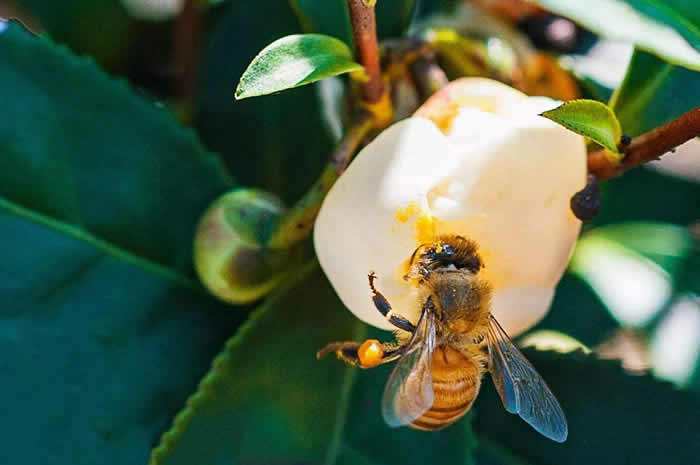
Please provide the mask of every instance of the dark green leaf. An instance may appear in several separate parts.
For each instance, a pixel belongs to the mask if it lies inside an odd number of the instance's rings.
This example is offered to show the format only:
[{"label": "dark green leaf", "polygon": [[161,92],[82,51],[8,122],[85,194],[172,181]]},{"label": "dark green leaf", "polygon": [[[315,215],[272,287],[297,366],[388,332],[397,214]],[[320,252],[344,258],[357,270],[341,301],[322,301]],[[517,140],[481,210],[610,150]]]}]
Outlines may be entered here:
[{"label": "dark green leaf", "polygon": [[352,53],[346,44],[336,38],[319,34],[297,34],[284,37],[275,41],[264,49],[255,57],[242,76],[235,93],[236,99],[241,99],[268,94],[312,83],[330,77],[350,72],[363,70],[362,66],[353,61]]},{"label": "dark green leaf", "polygon": [[587,283],[572,273],[567,273],[558,285],[554,300],[550,310],[542,321],[536,326],[535,330],[553,330],[569,335],[589,347],[595,347],[621,326],[609,312],[605,305]]},{"label": "dark green leaf", "polygon": [[612,182],[602,183],[602,209],[594,221],[595,225],[616,224],[622,222],[636,221],[669,223],[685,227],[700,218],[700,203],[689,201],[691,199],[700,198],[700,183],[690,181],[662,174],[649,168],[643,168],[630,171]]},{"label": "dark green leaf", "polygon": [[297,199],[317,178],[333,147],[330,135],[326,132],[318,96],[319,84],[289,90],[273,96],[235,101],[231,98],[231,91],[256,52],[279,37],[299,32],[299,26],[288,3],[283,0],[256,0],[256,8],[247,9],[243,15],[237,2],[228,2],[211,14],[216,23],[209,35],[203,54],[196,105],[195,123],[204,142],[212,149],[221,154],[225,162],[243,185],[262,188],[278,195],[288,204]]},{"label": "dark green leaf", "polygon": [[700,106],[700,74],[686,69],[670,65],[647,53],[635,51],[622,84],[613,95],[610,104],[618,117],[626,134],[635,136],[652,129],[676,118],[687,111]]},{"label": "dark green leaf", "polygon": [[[438,456],[447,463],[470,464],[474,442],[467,419],[442,432],[428,434],[407,429],[391,429],[384,424],[380,411],[380,400],[390,367],[372,370],[349,369],[332,357],[317,362],[313,354],[332,340],[361,340],[369,335],[366,327],[352,316],[338,300],[333,290],[315,266],[300,273],[296,282],[267,301],[227,344],[225,350],[215,361],[213,367],[154,453],[151,464],[156,465],[189,465],[193,463],[220,465],[235,463],[288,464],[301,463],[354,464],[425,464]],[[391,333],[375,331],[370,334],[387,340]]]},{"label": "dark green leaf", "polygon": [[563,407],[569,423],[569,437],[565,443],[557,444],[539,435],[516,417],[505,412],[490,382],[484,387],[476,406],[476,430],[482,445],[487,448],[505,445],[510,453],[529,465],[551,464],[588,465],[593,463],[649,465],[685,465],[695,462],[700,451],[697,433],[700,428],[700,417],[694,413],[700,411],[700,397],[691,393],[678,390],[668,383],[658,381],[647,375],[642,376],[625,374],[617,362],[603,361],[580,353],[564,354],[526,350],[525,354],[547,382]]},{"label": "dark green leaf", "polygon": [[26,32],[18,24],[4,24],[0,36],[0,92],[4,115],[0,122],[0,240],[3,244],[0,265],[2,387],[3,463],[92,465],[96,463],[125,464],[144,463],[152,445],[208,366],[211,357],[242,316],[213,300],[190,277],[191,240],[197,218],[212,198],[231,184],[215,157],[203,150],[191,132],[181,129],[165,111],[133,95],[125,84],[112,81],[89,62]]},{"label": "dark green leaf", "polygon": [[91,465],[99,463],[122,465],[145,463],[150,449],[207,368],[212,357],[240,319],[240,314],[220,305],[196,286],[173,271],[118,248],[73,226],[27,210],[0,198],[0,239],[3,244],[0,265],[0,293],[2,297],[0,342],[3,404],[2,413],[3,439],[2,462],[35,465]]},{"label": "dark green leaf", "polygon": [[319,33],[334,36],[348,44],[353,43],[350,21],[347,4],[347,0],[289,0],[290,4],[294,10],[301,26],[304,31],[310,33]]},{"label": "dark green leaf", "polygon": [[596,33],[607,38],[634,43],[638,48],[653,53],[671,63],[700,71],[700,51],[693,47],[700,47],[700,22],[696,22],[698,15],[696,2],[678,0],[670,4],[663,0],[590,0],[586,2],[580,2],[565,0],[536,0],[540,5],[553,12],[569,18]]},{"label": "dark green leaf", "polygon": [[603,103],[593,100],[580,99],[567,102],[556,108],[545,112],[541,115],[569,129],[594,141],[614,153],[618,153],[618,146],[622,134],[619,121],[609,107]]},{"label": "dark green leaf", "polygon": [[189,274],[191,259],[191,242],[196,221],[210,201],[232,184],[216,157],[205,151],[192,132],[181,128],[167,112],[155,103],[136,98],[125,84],[110,80],[90,62],[73,57],[66,51],[28,33],[20,26],[11,24],[0,36],[0,99],[3,103],[3,117],[0,122],[0,196],[31,210],[80,227],[90,233],[145,258]]},{"label": "dark green leaf", "polygon": [[134,26],[121,1],[111,0],[63,0],[59,2],[40,0],[14,0],[16,4],[33,19],[37,21],[40,28],[56,40],[67,45],[78,54],[92,56],[102,65],[111,69],[122,65],[127,50],[131,42],[130,27]]}]

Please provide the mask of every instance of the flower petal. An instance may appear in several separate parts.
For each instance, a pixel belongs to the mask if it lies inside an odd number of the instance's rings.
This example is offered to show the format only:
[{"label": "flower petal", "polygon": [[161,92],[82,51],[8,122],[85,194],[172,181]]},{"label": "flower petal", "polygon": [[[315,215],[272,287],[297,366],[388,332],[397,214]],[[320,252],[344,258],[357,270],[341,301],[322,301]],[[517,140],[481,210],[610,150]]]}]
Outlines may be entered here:
[{"label": "flower petal", "polygon": [[402,279],[408,258],[419,244],[433,240],[436,234],[460,234],[479,243],[485,268],[481,273],[494,287],[492,311],[507,331],[513,336],[529,328],[546,314],[558,282],[566,266],[581,225],[570,211],[569,198],[586,184],[586,152],[583,138],[539,116],[540,112],[556,106],[557,102],[544,98],[531,98],[503,84],[480,78],[456,80],[430,99],[416,114],[431,120],[414,117],[390,127],[362,151],[327,196],[316,223],[315,244],[320,263],[345,305],[362,320],[386,330],[392,328],[372,305],[366,276],[371,270],[378,274],[377,286],[393,305],[393,310],[415,321],[420,310],[419,291]]},{"label": "flower petal", "polygon": [[427,192],[442,178],[438,164],[448,153],[447,138],[429,121],[422,118],[409,118],[385,130],[360,153],[333,187],[327,196],[315,224],[314,241],[320,264],[344,304],[363,321],[384,329],[393,328],[373,306],[367,280],[368,272],[375,271],[378,277],[376,285],[392,304],[395,311],[413,319],[417,312],[417,297],[414,289],[401,279],[401,266],[416,247],[417,235],[429,217],[427,209]]}]

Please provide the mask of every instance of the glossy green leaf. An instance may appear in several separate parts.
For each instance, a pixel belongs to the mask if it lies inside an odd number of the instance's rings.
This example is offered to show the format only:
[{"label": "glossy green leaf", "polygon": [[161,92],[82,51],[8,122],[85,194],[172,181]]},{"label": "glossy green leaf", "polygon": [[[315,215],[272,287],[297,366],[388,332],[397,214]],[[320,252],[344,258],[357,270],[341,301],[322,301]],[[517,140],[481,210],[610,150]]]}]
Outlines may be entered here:
[{"label": "glossy green leaf", "polygon": [[129,465],[146,462],[149,450],[192,390],[225,339],[237,325],[242,315],[220,304],[179,274],[93,236],[76,226],[33,212],[0,198],[0,238],[3,244],[0,266],[0,293],[3,303],[0,313],[0,350],[2,354],[3,436],[2,463],[92,465],[98,463]]},{"label": "glossy green leaf", "polygon": [[362,66],[353,61],[352,53],[346,44],[335,38],[319,34],[297,34],[280,38],[262,50],[253,60],[242,76],[235,93],[236,99],[241,99],[268,94],[312,83],[322,79],[350,72],[363,70]]},{"label": "glossy green leaf", "polygon": [[635,51],[623,81],[613,95],[610,104],[618,117],[626,133],[635,136],[659,126],[700,105],[700,73],[695,72],[666,63],[652,55],[639,51]]},{"label": "glossy green leaf", "polygon": [[226,164],[242,185],[261,188],[277,194],[289,205],[302,195],[315,181],[333,149],[333,141],[324,124],[323,108],[318,97],[320,85],[314,84],[289,90],[270,97],[254,98],[234,101],[231,97],[233,87],[257,52],[279,37],[300,32],[298,21],[286,0],[256,0],[256,8],[247,9],[243,15],[237,2],[227,2],[210,13],[215,22],[206,38],[202,54],[202,63],[195,105],[195,124],[202,139],[209,148],[221,154]]},{"label": "glossy green leaf", "polygon": [[203,148],[192,132],[181,128],[170,114],[156,103],[135,97],[125,84],[111,80],[87,60],[78,59],[44,39],[35,37],[16,24],[11,23],[0,35],[0,91],[4,116],[0,121],[0,196],[31,210],[80,227],[94,235],[155,262],[189,273],[191,268],[191,242],[196,222],[204,209],[219,194],[232,186],[232,182],[217,158]]},{"label": "glossy green leaf", "polygon": [[581,99],[567,102],[554,109],[545,112],[541,115],[569,129],[594,141],[612,152],[617,153],[622,133],[619,121],[608,106],[598,101]]},{"label": "glossy green leaf", "polygon": [[282,464],[303,463],[348,464],[425,464],[439,456],[444,462],[471,464],[471,452],[475,446],[468,419],[441,432],[429,434],[408,429],[391,429],[385,425],[380,412],[382,391],[391,367],[368,370],[348,368],[332,357],[319,361],[315,359],[314,353],[328,342],[335,340],[361,340],[369,336],[388,339],[392,334],[384,331],[370,331],[343,306],[317,267],[313,265],[300,272],[297,281],[265,303],[227,344],[225,349],[215,360],[211,370],[154,452],[151,465],[170,465],[250,463]]},{"label": "glossy green leaf", "polygon": [[697,5],[692,1],[676,1],[669,3],[662,0],[590,0],[585,2],[564,0],[536,0],[541,6],[553,12],[569,18],[596,33],[607,38],[633,43],[639,48],[654,54],[671,63],[700,71],[700,22],[697,22]]},{"label": "glossy green leaf", "polygon": [[[537,434],[523,422],[504,410],[497,395],[488,382],[477,401],[475,427],[481,447],[491,454],[516,457],[521,462],[499,461],[503,463],[588,465],[594,463],[649,465],[685,465],[696,462],[700,446],[697,440],[697,432],[700,428],[700,416],[693,413],[700,410],[700,397],[693,393],[680,391],[668,383],[656,380],[648,375],[631,375],[624,372],[617,362],[599,360],[581,353],[563,354],[525,350],[525,354],[546,381],[560,402],[568,420],[569,436],[565,443],[557,444]],[[504,452],[502,445],[508,445]]]},{"label": "glossy green leaf", "polygon": [[14,23],[0,23],[0,98],[5,116],[0,120],[0,291],[2,298],[0,333],[3,443],[0,463],[75,465],[145,463],[150,448],[207,368],[212,357],[243,316],[209,297],[191,276],[191,241],[197,217],[213,197],[231,185],[218,160],[203,149],[191,132],[180,128],[163,109],[132,94],[126,85],[110,79],[89,61],[74,56],[45,39],[36,37]]}]

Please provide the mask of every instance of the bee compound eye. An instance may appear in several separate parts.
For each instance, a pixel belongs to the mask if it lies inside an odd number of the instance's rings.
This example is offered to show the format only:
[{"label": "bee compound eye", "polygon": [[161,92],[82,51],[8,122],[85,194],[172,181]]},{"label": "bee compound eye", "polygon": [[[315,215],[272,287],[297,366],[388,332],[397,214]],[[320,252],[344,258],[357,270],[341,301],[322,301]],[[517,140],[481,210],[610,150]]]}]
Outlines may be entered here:
[{"label": "bee compound eye", "polygon": [[384,352],[381,343],[375,339],[369,339],[362,343],[358,349],[358,356],[360,363],[363,368],[371,368],[379,365],[384,355]]}]

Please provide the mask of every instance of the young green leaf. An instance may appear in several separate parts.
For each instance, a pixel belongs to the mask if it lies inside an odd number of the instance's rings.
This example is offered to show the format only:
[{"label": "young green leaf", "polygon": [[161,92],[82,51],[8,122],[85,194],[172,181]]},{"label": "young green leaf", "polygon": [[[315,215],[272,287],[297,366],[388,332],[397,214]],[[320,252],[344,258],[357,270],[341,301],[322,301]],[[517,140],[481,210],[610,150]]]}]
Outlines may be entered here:
[{"label": "young green leaf", "polygon": [[[274,98],[248,98],[231,105],[232,84],[231,77],[241,76],[251,61],[251,53],[263,49],[272,39],[296,33],[299,28],[287,2],[276,0],[256,0],[256,8],[248,8],[243,15],[237,2],[226,1],[217,11],[216,25],[209,33],[206,48],[202,51],[201,76],[195,96],[195,126],[205,145],[220,154],[228,169],[235,174],[241,185],[255,186],[280,196],[287,205],[295,202],[315,181],[335,143],[326,127],[325,114],[334,111],[325,107],[315,86],[306,86],[275,94]],[[329,78],[323,84],[333,84]],[[346,90],[340,85],[341,94]]]},{"label": "young green leaf", "polygon": [[538,4],[548,10],[569,18],[601,36],[616,40],[634,43],[638,48],[654,54],[668,62],[695,70],[700,70],[700,52],[697,48],[700,43],[700,27],[698,23],[698,7],[694,1],[630,0],[591,0],[585,1],[557,0],[537,0]]},{"label": "young green leaf", "polygon": [[572,131],[591,139],[614,153],[618,153],[618,146],[622,134],[620,124],[613,112],[607,105],[597,101],[580,99],[567,102],[556,108],[540,114]]},{"label": "young green leaf", "polygon": [[325,78],[350,72],[363,70],[362,66],[353,61],[350,48],[343,42],[335,38],[319,34],[297,34],[281,38],[266,47],[256,56],[243,74],[235,93],[235,99],[241,99],[268,94],[308,84]]}]

